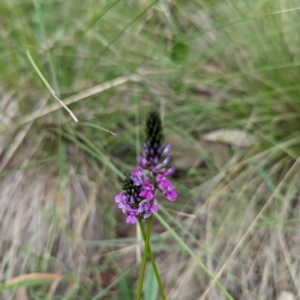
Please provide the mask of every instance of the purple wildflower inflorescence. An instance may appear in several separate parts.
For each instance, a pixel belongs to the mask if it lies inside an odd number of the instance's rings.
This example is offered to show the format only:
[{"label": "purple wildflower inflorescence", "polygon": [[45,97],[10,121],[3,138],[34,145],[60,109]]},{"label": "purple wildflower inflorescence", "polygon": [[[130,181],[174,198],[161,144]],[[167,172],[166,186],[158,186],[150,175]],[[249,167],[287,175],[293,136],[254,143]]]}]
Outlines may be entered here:
[{"label": "purple wildflower inflorescence", "polygon": [[144,145],[143,157],[138,158],[138,166],[129,174],[122,180],[122,192],[115,197],[115,202],[117,202],[120,209],[127,215],[126,222],[129,223],[136,223],[138,217],[145,219],[149,218],[152,214],[158,210],[158,206],[156,197],[158,190],[170,201],[175,201],[177,197],[176,188],[167,178],[167,177],[175,172],[174,166],[168,169],[166,167],[170,160],[168,154],[171,148],[170,144],[164,147],[163,142],[163,131],[161,119],[159,113],[154,111],[149,114],[146,123],[146,141]]}]

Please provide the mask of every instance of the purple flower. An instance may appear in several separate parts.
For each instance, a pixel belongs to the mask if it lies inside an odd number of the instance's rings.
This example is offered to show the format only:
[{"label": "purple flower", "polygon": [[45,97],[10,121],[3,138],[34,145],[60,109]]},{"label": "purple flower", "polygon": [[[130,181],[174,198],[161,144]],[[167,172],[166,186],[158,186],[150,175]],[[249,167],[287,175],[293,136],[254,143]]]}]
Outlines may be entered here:
[{"label": "purple flower", "polygon": [[162,193],[167,197],[167,199],[171,201],[175,201],[177,197],[177,193],[175,191],[176,188],[174,187],[170,181],[163,179],[165,180],[160,181],[159,184],[159,188]]},{"label": "purple flower", "polygon": [[118,203],[120,203],[124,201],[124,197],[125,197],[123,193],[119,193],[115,198],[115,202]]},{"label": "purple flower", "polygon": [[167,199],[171,201],[175,201],[178,195],[177,194],[174,190],[172,191],[166,191],[162,193],[166,196]]},{"label": "purple flower", "polygon": [[144,184],[142,188],[142,192],[139,195],[139,196],[147,199],[150,200],[154,197],[153,196],[154,187],[152,183],[146,181],[145,183],[144,181]]},{"label": "purple flower", "polygon": [[132,174],[132,178],[133,180],[135,185],[138,186],[142,185],[143,183],[144,177],[145,179],[144,171],[141,167],[137,166],[135,170],[133,170],[131,174]]},{"label": "purple flower", "polygon": [[136,223],[138,217],[145,219],[149,218],[158,209],[157,202],[154,198],[154,185],[150,182],[148,177],[144,174],[144,170],[140,167],[137,167],[131,174],[126,176],[126,177],[122,182],[122,192],[115,196],[115,201],[120,209],[122,209],[123,213],[127,214],[126,223]]},{"label": "purple flower", "polygon": [[139,213],[142,214],[144,219],[146,219],[150,217],[154,212],[157,212],[158,208],[157,204],[157,200],[155,198],[152,205],[150,201],[147,201],[147,200],[140,204],[140,206],[138,210]]},{"label": "purple flower", "polygon": [[159,182],[159,187],[162,192],[167,191],[171,191],[175,190],[175,188],[170,181],[167,180],[163,180]]}]

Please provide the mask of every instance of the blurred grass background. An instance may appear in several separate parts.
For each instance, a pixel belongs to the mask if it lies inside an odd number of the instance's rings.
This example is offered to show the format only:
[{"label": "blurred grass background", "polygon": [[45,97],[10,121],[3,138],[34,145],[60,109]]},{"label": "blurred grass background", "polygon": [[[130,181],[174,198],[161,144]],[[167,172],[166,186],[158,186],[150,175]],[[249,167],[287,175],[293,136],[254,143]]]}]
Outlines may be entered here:
[{"label": "blurred grass background", "polygon": [[[144,136],[143,125],[148,111],[156,107],[164,119],[166,143],[172,143],[172,164],[178,169],[173,179],[179,194],[178,200],[171,204],[161,199],[160,214],[172,229],[167,228],[159,219],[155,220],[152,245],[169,299],[226,299],[185,249],[192,251],[235,299],[299,299],[300,281],[299,193],[300,107],[299,92],[300,62],[299,2],[291,0],[218,1],[214,0],[108,1],[1,0],[0,79],[0,111],[1,115],[0,164],[0,283],[1,299],[133,299],[139,274],[140,238],[134,226],[125,224],[125,216],[115,207],[114,198],[120,189],[120,175],[130,171],[135,165]],[[74,113],[80,122],[74,122],[45,86],[25,52],[30,53],[36,65],[59,97]],[[175,233],[186,244],[185,248],[174,238]]]}]

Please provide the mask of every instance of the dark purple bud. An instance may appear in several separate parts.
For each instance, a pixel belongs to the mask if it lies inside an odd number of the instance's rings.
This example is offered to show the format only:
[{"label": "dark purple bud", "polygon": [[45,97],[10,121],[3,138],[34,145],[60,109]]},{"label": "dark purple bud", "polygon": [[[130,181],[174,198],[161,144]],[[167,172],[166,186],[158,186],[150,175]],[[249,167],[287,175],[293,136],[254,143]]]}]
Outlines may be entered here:
[{"label": "dark purple bud", "polygon": [[149,151],[146,147],[143,152],[143,156],[146,157],[148,156],[149,152]]}]

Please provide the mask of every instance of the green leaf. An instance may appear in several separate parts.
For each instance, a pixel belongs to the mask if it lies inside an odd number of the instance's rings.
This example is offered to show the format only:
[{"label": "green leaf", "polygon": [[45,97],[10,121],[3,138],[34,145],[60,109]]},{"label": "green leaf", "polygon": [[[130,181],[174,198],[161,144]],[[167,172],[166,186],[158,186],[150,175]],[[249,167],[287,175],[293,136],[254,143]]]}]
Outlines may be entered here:
[{"label": "green leaf", "polygon": [[145,281],[144,292],[145,296],[145,300],[155,300],[157,299],[158,291],[158,286],[157,281],[155,277],[155,274],[153,270],[152,265],[147,274],[147,276]]},{"label": "green leaf", "polygon": [[119,288],[120,298],[118,299],[130,300],[134,299],[133,291],[132,290],[132,286],[133,286],[129,281],[128,277],[126,276],[122,277],[121,277],[119,281]]}]

